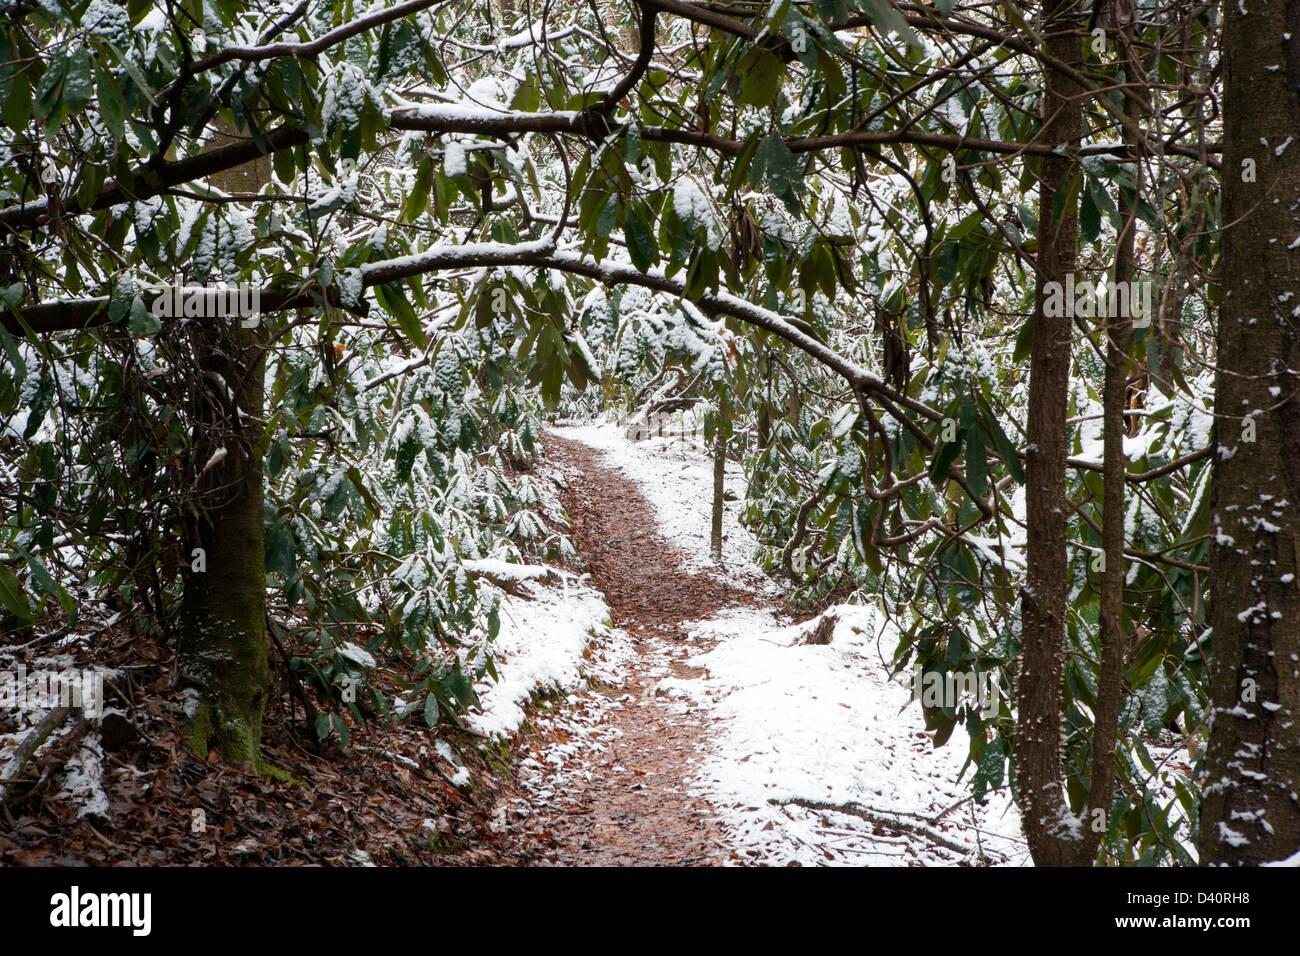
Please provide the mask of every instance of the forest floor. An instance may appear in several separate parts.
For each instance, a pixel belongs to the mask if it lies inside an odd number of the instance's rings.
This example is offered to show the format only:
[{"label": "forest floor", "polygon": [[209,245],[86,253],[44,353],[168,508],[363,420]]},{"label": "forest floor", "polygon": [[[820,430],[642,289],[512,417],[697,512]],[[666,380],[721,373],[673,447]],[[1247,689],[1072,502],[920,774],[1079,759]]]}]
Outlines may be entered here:
[{"label": "forest floor", "polygon": [[[432,736],[420,723],[373,720],[352,727],[350,748],[321,747],[278,659],[282,687],[266,713],[262,752],[291,782],[202,760],[186,747],[180,731],[183,705],[166,645],[137,628],[130,611],[85,598],[80,622],[0,647],[0,669],[110,666],[113,698],[102,722],[69,721],[25,768],[22,794],[0,807],[0,864],[334,865],[1019,865],[1027,860],[1018,818],[1004,788],[976,806],[960,773],[966,748],[960,734],[936,750],[906,687],[889,676],[895,633],[870,605],[839,605],[805,621],[785,603],[781,589],[751,561],[756,542],[738,519],[744,477],[730,465],[722,560],[708,549],[712,465],[704,450],[687,440],[632,441],[618,425],[603,423],[557,428],[546,435],[537,474],[553,490],[543,510],[574,542],[576,558],[553,568],[488,563],[495,575],[519,573],[507,588],[495,651],[500,676],[480,683],[481,709],[467,716],[468,730]],[[0,713],[0,756],[17,746],[41,714]]]}]

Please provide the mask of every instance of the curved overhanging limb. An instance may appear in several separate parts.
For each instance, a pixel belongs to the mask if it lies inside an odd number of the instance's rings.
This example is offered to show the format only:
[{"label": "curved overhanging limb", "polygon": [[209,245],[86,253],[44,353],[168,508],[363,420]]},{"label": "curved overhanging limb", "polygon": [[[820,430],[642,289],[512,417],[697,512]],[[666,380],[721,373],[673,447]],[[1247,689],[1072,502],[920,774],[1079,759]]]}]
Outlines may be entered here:
[{"label": "curved overhanging limb", "polygon": [[[685,281],[666,276],[661,270],[640,271],[629,264],[605,261],[559,248],[553,236],[522,243],[473,243],[438,245],[426,251],[362,265],[358,271],[363,288],[448,270],[517,266],[547,269],[583,277],[608,285],[631,285],[682,298]],[[693,303],[708,315],[729,317],[783,339],[843,379],[862,403],[870,395],[875,405],[906,428],[927,448],[933,442],[908,412],[933,423],[943,422],[944,413],[902,392],[817,337],[801,322],[721,290],[701,294]],[[13,336],[87,330],[108,324],[109,295],[95,297],[48,301],[0,313],[0,324]],[[258,292],[261,314],[266,315],[327,304],[360,316],[369,315],[369,301],[343,302],[336,287],[323,288],[309,278],[277,276]],[[1129,483],[1148,482],[1205,458],[1211,449],[1207,446],[1145,473],[1125,473]],[[1075,470],[1102,471],[1100,463],[1070,457],[1065,463]],[[218,309],[210,314],[218,317],[227,314]]]}]

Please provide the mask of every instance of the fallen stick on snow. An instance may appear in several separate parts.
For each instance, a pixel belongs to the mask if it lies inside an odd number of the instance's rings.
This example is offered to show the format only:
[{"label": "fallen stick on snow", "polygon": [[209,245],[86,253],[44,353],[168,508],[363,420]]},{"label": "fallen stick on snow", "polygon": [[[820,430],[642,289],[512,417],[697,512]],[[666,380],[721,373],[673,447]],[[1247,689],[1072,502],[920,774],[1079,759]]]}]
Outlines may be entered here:
[{"label": "fallen stick on snow", "polygon": [[0,773],[0,779],[5,780],[0,785],[0,806],[6,804],[19,784],[23,782],[20,778],[22,770],[43,744],[64,722],[72,711],[72,707],[57,707],[50,711],[37,723],[20,744],[16,753]]},{"label": "fallen stick on snow", "polygon": [[937,845],[965,856],[975,853],[972,849],[947,838],[921,823],[915,823],[902,819],[888,811],[876,810],[852,803],[839,804],[799,798],[794,798],[789,800],[769,800],[773,805],[784,806],[794,805],[813,810],[831,811],[856,816],[880,826],[903,832],[911,833],[929,840]]}]

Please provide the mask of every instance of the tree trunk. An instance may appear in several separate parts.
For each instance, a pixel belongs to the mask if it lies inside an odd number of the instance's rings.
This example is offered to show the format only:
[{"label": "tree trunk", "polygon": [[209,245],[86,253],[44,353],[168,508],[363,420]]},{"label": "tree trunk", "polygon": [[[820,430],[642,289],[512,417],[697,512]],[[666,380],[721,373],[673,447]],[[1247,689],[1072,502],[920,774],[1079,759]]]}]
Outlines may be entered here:
[{"label": "tree trunk", "polygon": [[[196,363],[202,380],[194,397],[194,429],[190,479],[196,481],[204,511],[190,519],[185,552],[192,562],[180,608],[178,651],[182,680],[196,695],[188,710],[188,737],[195,750],[206,757],[215,749],[226,762],[263,770],[259,747],[263,712],[273,683],[267,656],[263,489],[265,352],[261,327],[245,328],[238,317],[194,320],[192,335]],[[212,178],[216,186],[228,192],[255,191],[270,180],[270,161],[265,157]],[[220,123],[215,145],[222,145],[234,136],[228,124]]]},{"label": "tree trunk", "polygon": [[[1063,651],[1067,583],[1065,465],[1068,454],[1066,422],[1071,360],[1071,323],[1065,312],[1055,318],[1044,313],[1047,283],[1065,283],[1066,275],[1074,270],[1077,254],[1077,203],[1066,203],[1058,218],[1054,208],[1058,191],[1065,189],[1078,168],[1076,158],[1052,154],[1041,161],[1039,195],[1040,245],[1031,348],[1030,385],[1026,429],[1027,574],[1022,596],[1022,655],[1017,691],[1016,768],[1025,832],[1036,865],[1062,865],[1068,861],[1064,843],[1079,836],[1062,792],[1060,752]],[[1082,133],[1077,84],[1048,67],[1044,68],[1043,142],[1076,147]],[[1077,0],[1044,0],[1042,21],[1047,53],[1077,67],[1083,58],[1079,32],[1081,11]]]},{"label": "tree trunk", "polygon": [[203,571],[190,570],[181,604],[179,655],[183,680],[199,694],[190,711],[189,738],[195,750],[205,756],[214,748],[226,762],[260,768],[259,747],[262,717],[272,682],[267,658],[263,494],[262,486],[264,354],[253,330],[241,329],[237,321],[217,319],[195,333],[200,369],[218,374],[234,393],[228,406],[211,390],[199,397],[193,463],[200,472],[222,446],[227,455],[198,480],[206,503],[205,513],[192,519],[185,551],[193,558],[200,548]]},{"label": "tree trunk", "polygon": [[[1100,656],[1089,765],[1089,779],[1082,840],[1067,846],[1074,853],[1070,864],[1082,866],[1094,864],[1100,841],[1107,827],[1113,799],[1119,714],[1127,643],[1123,623],[1126,471],[1127,461],[1123,446],[1128,430],[1124,415],[1127,405],[1132,334],[1132,315],[1120,315],[1101,321],[1109,323],[1103,390],[1103,466],[1102,567],[1100,576],[1099,619]],[[1135,273],[1136,196],[1140,194],[1140,185],[1132,197],[1121,188],[1117,204],[1123,225],[1116,252],[1113,280],[1117,285],[1129,284]],[[1126,100],[1126,112],[1130,119],[1139,119],[1135,101]],[[1128,76],[1137,77],[1136,56],[1130,56]]]},{"label": "tree trunk", "polygon": [[[1300,403],[1300,315],[1300,151],[1293,139],[1300,133],[1300,0],[1248,0],[1226,7],[1223,36],[1224,132],[1221,275],[1222,302],[1217,347],[1216,413],[1210,565],[1213,584],[1211,688],[1212,711],[1199,834],[1200,859],[1206,864],[1250,864],[1284,858],[1300,850],[1300,631]],[[1256,178],[1245,175],[1246,160],[1256,163]]]},{"label": "tree trunk", "polygon": [[[771,440],[772,412],[772,381],[773,369],[765,349],[759,353],[758,366],[762,391],[756,423],[756,448],[760,454],[769,448]],[[766,494],[766,469],[757,469],[750,482],[749,495],[751,499],[760,499]]]},{"label": "tree trunk", "polygon": [[722,558],[722,532],[725,484],[724,486],[727,439],[727,430],[723,416],[723,405],[720,403],[718,417],[715,427],[715,440],[713,470],[713,487],[710,544],[711,554],[714,560],[720,562]]}]

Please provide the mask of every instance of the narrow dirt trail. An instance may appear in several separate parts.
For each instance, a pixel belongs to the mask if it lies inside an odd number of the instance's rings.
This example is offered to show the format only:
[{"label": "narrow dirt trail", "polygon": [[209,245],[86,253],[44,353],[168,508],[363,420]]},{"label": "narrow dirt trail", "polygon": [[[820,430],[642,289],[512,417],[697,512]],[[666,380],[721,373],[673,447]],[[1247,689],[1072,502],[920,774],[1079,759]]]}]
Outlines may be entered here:
[{"label": "narrow dirt trail", "polygon": [[600,452],[549,433],[544,439],[548,458],[569,476],[563,502],[572,522],[571,536],[594,585],[605,594],[615,625],[629,636],[633,650],[616,686],[597,685],[568,697],[554,713],[538,720],[539,734],[521,740],[516,749],[516,782],[499,803],[498,844],[502,863],[577,865],[708,865],[732,859],[712,807],[690,791],[690,774],[708,744],[705,724],[691,704],[657,695],[654,686],[665,677],[691,678],[700,674],[684,662],[707,646],[684,642],[686,623],[715,615],[721,609],[756,602],[755,596],[708,575],[682,571],[682,555],[659,534],[653,509],[632,481],[598,463]]}]

